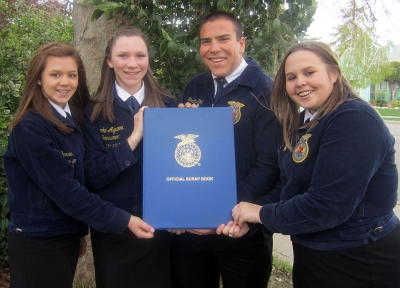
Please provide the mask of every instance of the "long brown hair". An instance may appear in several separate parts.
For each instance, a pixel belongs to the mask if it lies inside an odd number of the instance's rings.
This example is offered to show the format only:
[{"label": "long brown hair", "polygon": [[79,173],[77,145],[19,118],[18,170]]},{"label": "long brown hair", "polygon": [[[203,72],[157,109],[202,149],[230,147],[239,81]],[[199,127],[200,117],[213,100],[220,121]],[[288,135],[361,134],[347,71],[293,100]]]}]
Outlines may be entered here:
[{"label": "long brown hair", "polygon": [[34,56],[30,60],[27,73],[24,90],[20,104],[10,125],[10,129],[13,129],[23,118],[28,112],[36,112],[55,125],[58,130],[64,134],[72,132],[73,128],[69,127],[54,114],[50,103],[47,98],[43,95],[41,87],[38,83],[41,79],[42,73],[46,66],[46,61],[48,57],[72,57],[77,64],[78,72],[78,86],[76,91],[69,101],[70,108],[80,125],[82,125],[83,112],[90,99],[90,95],[88,90],[85,70],[82,59],[76,50],[72,46],[58,43],[49,43],[40,47]]},{"label": "long brown hair", "polygon": [[348,95],[350,94],[356,97],[356,93],[352,88],[348,82],[343,76],[336,57],[330,47],[323,43],[317,42],[303,42],[293,46],[285,55],[275,77],[271,92],[271,106],[277,117],[283,127],[283,136],[285,144],[292,151],[292,139],[297,136],[298,128],[301,126],[299,114],[299,106],[288,96],[286,89],[286,80],[285,65],[288,57],[293,53],[299,51],[309,51],[316,54],[326,66],[328,71],[337,73],[337,80],[334,84],[332,92],[326,101],[321,107],[318,112],[318,116],[302,127],[310,130],[318,124],[318,119],[338,108],[339,105],[346,101]]},{"label": "long brown hair", "polygon": [[[113,110],[113,98],[114,86],[116,79],[114,69],[109,67],[107,63],[107,59],[111,59],[112,51],[117,39],[122,36],[129,37],[140,37],[145,42],[148,52],[149,50],[149,43],[148,39],[141,31],[134,27],[128,26],[117,29],[113,34],[112,34],[107,43],[104,60],[102,66],[100,84],[96,93],[92,101],[94,104],[93,111],[90,119],[92,122],[96,120],[100,114],[110,122],[114,122],[115,118]],[[143,106],[154,107],[165,107],[163,97],[167,97],[174,98],[164,91],[154,78],[149,66],[143,79],[145,87],[145,96],[143,102]]]}]

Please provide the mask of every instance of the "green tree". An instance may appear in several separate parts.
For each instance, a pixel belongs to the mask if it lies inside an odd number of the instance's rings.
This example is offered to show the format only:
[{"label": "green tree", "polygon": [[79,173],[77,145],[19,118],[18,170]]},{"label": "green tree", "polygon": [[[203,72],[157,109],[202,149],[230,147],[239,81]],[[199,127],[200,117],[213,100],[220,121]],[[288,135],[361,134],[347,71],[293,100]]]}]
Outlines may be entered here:
[{"label": "green tree", "polygon": [[351,83],[353,87],[362,88],[381,82],[389,72],[386,65],[387,59],[386,48],[378,46],[375,36],[375,20],[374,16],[370,11],[370,5],[359,7],[356,0],[350,0],[345,8],[341,9],[341,16],[344,22],[337,29],[337,33],[335,33],[336,40],[331,44],[340,59],[341,68],[344,75]]},{"label": "green tree", "polygon": [[244,35],[247,39],[245,56],[255,58],[266,72],[273,77],[287,48],[303,37],[311,22],[317,6],[315,0],[272,0],[266,1],[254,0],[248,1],[240,0],[236,1],[222,0],[217,1],[191,0],[176,1],[170,0],[124,0],[117,2],[107,2],[100,0],[91,0],[97,9],[93,12],[92,19],[96,20],[103,15],[107,19],[114,19],[118,16],[122,17],[127,24],[136,26],[148,34],[153,45],[150,51],[153,62],[151,66],[160,83],[175,95],[180,95],[190,78],[204,69],[198,53],[199,42],[198,31],[201,20],[209,13],[216,10],[222,10],[232,12],[242,21],[244,28]]},{"label": "green tree", "polygon": [[[25,75],[29,60],[36,50],[42,45],[46,43],[55,41],[67,43],[72,43],[73,32],[71,19],[63,14],[58,7],[60,7],[64,10],[63,6],[55,6],[51,5],[45,1],[29,1],[20,0],[7,2],[0,1],[1,20],[0,31],[0,141],[0,255],[0,260],[4,260],[7,256],[6,249],[6,236],[8,224],[7,189],[4,175],[3,162],[2,156],[7,145],[8,131],[7,127],[18,105],[23,90]],[[39,8],[35,5],[40,2]]]},{"label": "green tree", "polygon": [[390,83],[389,84],[389,85],[391,92],[390,100],[393,101],[395,100],[396,90],[396,85],[400,84],[400,62],[391,62],[387,64],[389,65],[388,69],[390,72],[390,73],[384,80]]}]

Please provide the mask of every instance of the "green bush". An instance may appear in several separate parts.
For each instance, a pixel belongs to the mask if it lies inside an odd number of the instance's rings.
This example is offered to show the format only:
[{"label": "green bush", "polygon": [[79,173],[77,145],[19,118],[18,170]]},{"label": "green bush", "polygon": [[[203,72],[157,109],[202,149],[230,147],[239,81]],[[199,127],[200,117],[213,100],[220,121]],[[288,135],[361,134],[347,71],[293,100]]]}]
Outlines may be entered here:
[{"label": "green bush", "polygon": [[392,108],[395,108],[400,107],[400,101],[398,100],[396,101],[391,102],[392,106]]},{"label": "green bush", "polygon": [[38,9],[31,5],[30,1],[19,0],[13,3],[0,0],[0,11],[2,11],[2,20],[0,28],[0,51],[0,260],[7,260],[7,249],[6,237],[8,224],[7,187],[4,173],[3,154],[6,148],[9,133],[7,128],[19,104],[24,87],[25,75],[30,58],[40,46],[48,42],[60,42],[72,44],[73,36],[72,20],[64,15],[56,9]]},{"label": "green bush", "polygon": [[385,107],[387,103],[387,101],[385,99],[385,95],[384,91],[379,91],[375,93],[375,99],[377,108],[378,107]]}]

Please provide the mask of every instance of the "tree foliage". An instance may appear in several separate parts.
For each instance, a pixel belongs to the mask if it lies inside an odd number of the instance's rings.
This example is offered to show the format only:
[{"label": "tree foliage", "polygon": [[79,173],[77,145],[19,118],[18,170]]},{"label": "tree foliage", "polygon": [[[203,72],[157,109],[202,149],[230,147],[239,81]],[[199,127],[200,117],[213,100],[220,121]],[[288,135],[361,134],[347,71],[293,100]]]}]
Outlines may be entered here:
[{"label": "tree foliage", "polygon": [[214,1],[194,0],[173,1],[169,0],[122,0],[118,2],[107,2],[100,0],[91,0],[97,9],[93,12],[92,21],[103,15],[108,19],[113,19],[117,16],[121,16],[131,25],[136,26],[146,33],[153,44],[150,53],[153,62],[151,66],[161,85],[165,86],[173,95],[180,95],[190,78],[204,70],[198,52],[199,43],[198,32],[201,21],[208,13],[217,10],[229,11],[238,16],[244,27],[244,35],[246,39],[246,57],[251,57],[256,59],[267,73],[273,76],[278,68],[281,59],[287,48],[304,36],[307,29],[311,23],[317,6],[315,0],[287,0],[285,5],[283,0],[239,0],[235,1],[223,0]]},{"label": "tree foliage", "polygon": [[[22,94],[26,70],[31,57],[40,46],[46,43],[55,41],[67,43],[72,43],[73,32],[71,19],[63,15],[59,9],[50,5],[45,9],[41,6],[34,5],[33,1],[27,1],[19,0],[7,2],[0,1],[0,8],[2,20],[0,32],[0,71],[0,155],[3,155],[7,143],[8,133],[7,127],[19,104],[19,101]],[[0,158],[0,259],[6,259],[6,234],[8,223],[6,216],[8,214],[6,188],[3,165],[3,157]]]},{"label": "tree foliage", "polygon": [[395,98],[396,88],[396,83],[400,83],[400,62],[395,62],[397,61],[388,63],[388,70],[390,71],[389,73],[384,80],[388,82],[389,82],[389,86],[391,91],[391,96],[390,98],[392,102]]},{"label": "tree foliage", "polygon": [[[71,3],[67,0],[68,1],[63,2],[56,0],[42,0],[44,1],[36,0],[25,0],[24,2],[26,6],[40,10],[44,9],[49,12],[61,12],[67,16],[71,16],[71,12],[72,7]],[[12,23],[14,17],[18,16],[18,8],[14,5],[20,0],[7,0],[8,5],[1,4],[0,15],[0,28],[5,29]],[[4,10],[3,8],[8,8]]]},{"label": "tree foliage", "polygon": [[400,62],[395,62],[397,61],[388,63],[390,71],[390,74],[386,76],[385,81],[387,81],[391,83],[400,82]]},{"label": "tree foliage", "polygon": [[371,13],[371,3],[365,1],[370,5],[362,6],[358,6],[357,0],[350,0],[345,8],[341,9],[341,15],[343,22],[337,29],[336,38],[335,42],[331,44],[339,57],[342,71],[345,76],[351,83],[353,87],[362,88],[381,82],[389,72],[386,67],[387,57],[386,48],[378,45],[376,41],[375,21],[374,14]]}]

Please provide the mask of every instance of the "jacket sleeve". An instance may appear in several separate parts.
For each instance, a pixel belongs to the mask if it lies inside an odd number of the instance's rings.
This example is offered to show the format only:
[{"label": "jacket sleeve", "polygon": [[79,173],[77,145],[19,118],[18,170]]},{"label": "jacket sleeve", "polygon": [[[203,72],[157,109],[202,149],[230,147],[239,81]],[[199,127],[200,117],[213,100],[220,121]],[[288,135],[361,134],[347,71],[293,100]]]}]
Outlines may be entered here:
[{"label": "jacket sleeve", "polygon": [[50,132],[44,128],[45,124],[35,121],[38,119],[23,119],[13,130],[9,140],[14,153],[29,176],[42,191],[65,213],[79,220],[88,224],[98,230],[104,232],[122,233],[126,228],[130,218],[130,214],[118,208],[114,207],[111,203],[103,201],[96,195],[91,193],[74,178],[74,168],[64,157],[53,141]]},{"label": "jacket sleeve", "polygon": [[312,178],[308,191],[287,200],[263,206],[260,212],[261,221],[269,230],[291,235],[315,232],[330,229],[343,223],[351,217],[364,196],[371,179],[390,153],[394,153],[393,148],[394,140],[378,117],[372,115],[365,111],[355,110],[346,110],[338,112],[326,123],[319,147],[318,157],[313,171]]},{"label": "jacket sleeve", "polygon": [[279,173],[278,158],[277,152],[279,147],[282,143],[282,128],[280,124],[272,111],[268,109],[266,104],[262,105],[260,104],[257,109],[253,127],[253,139],[249,139],[252,143],[253,148],[256,156],[254,164],[250,168],[248,175],[244,180],[238,183],[238,194],[241,201],[255,202],[259,198],[263,196],[271,191],[279,178]]},{"label": "jacket sleeve", "polygon": [[91,110],[89,105],[85,112],[84,119],[85,157],[85,179],[88,186],[97,190],[113,182],[120,174],[122,172],[138,162],[138,155],[136,151],[132,151],[128,143],[127,139],[123,140],[120,145],[110,150],[105,146],[96,121],[92,123],[90,120]]}]

